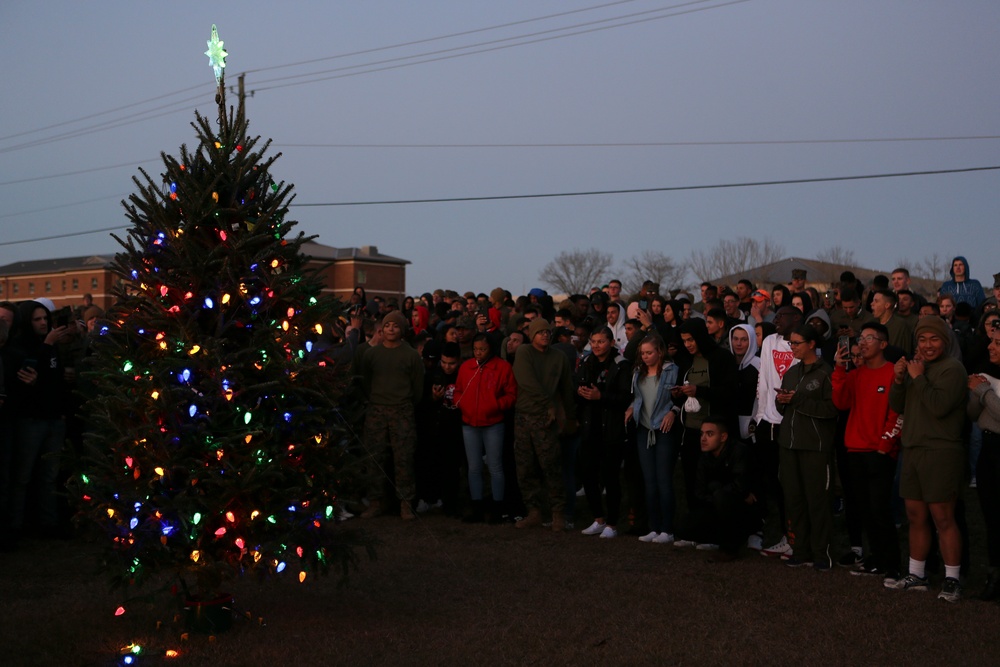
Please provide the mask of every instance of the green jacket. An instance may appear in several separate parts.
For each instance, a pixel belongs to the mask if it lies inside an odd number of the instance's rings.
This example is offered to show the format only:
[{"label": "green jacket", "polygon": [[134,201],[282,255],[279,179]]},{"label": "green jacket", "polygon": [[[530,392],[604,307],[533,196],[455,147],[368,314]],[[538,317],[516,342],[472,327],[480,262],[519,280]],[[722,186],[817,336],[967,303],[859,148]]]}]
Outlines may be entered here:
[{"label": "green jacket", "polygon": [[543,354],[528,343],[518,348],[513,366],[514,375],[518,388],[515,408],[518,413],[533,416],[555,416],[565,414],[565,419],[575,419],[575,388],[568,359],[564,354],[549,347]]},{"label": "green jacket", "polygon": [[828,452],[832,450],[835,435],[838,412],[833,403],[833,394],[830,367],[819,358],[814,364],[799,363],[791,367],[782,378],[782,389],[796,391],[790,403],[776,405],[783,416],[778,435],[779,446],[788,449]]},{"label": "green jacket", "polygon": [[889,402],[891,409],[904,416],[901,438],[902,448],[963,449],[962,431],[966,414],[968,376],[962,363],[950,356],[944,356],[925,365],[925,373],[913,379],[906,373],[902,385],[894,381],[890,389]]}]

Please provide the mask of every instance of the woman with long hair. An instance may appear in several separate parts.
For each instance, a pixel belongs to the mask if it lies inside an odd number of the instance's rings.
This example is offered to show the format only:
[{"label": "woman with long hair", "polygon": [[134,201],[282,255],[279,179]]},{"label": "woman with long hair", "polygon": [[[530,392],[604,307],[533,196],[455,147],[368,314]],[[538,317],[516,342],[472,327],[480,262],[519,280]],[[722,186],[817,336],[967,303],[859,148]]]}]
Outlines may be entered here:
[{"label": "woman with long hair", "polygon": [[[593,523],[581,532],[585,535],[600,535],[603,539],[616,537],[622,496],[620,479],[626,439],[624,413],[633,400],[630,389],[631,365],[616,348],[612,332],[606,325],[593,330],[590,337],[591,353],[581,363],[577,373],[578,414],[582,439],[580,454],[584,492],[594,518]],[[602,501],[602,488],[606,498],[606,513]]]},{"label": "woman with long hair", "polygon": [[677,458],[677,445],[674,426],[680,409],[673,402],[671,390],[676,383],[678,368],[667,357],[664,342],[658,335],[651,334],[641,341],[639,349],[640,363],[636,364],[632,379],[633,402],[625,412],[625,421],[635,420],[637,427],[636,448],[644,482],[646,503],[650,532],[640,537],[639,541],[666,544],[674,541],[675,498],[673,485],[674,469]]}]

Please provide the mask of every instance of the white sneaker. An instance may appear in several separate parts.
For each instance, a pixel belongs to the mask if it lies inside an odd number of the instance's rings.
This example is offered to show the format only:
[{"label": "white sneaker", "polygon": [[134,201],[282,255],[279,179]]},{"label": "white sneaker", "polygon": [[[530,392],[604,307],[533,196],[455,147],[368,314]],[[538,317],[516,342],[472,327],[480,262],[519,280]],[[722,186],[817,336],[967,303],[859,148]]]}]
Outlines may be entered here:
[{"label": "white sneaker", "polygon": [[710,543],[699,543],[696,547],[697,550],[708,551],[714,551],[719,549],[719,545]]},{"label": "white sneaker", "polygon": [[610,526],[605,525],[599,537],[608,539],[618,537],[618,531],[614,528]]},{"label": "white sneaker", "polygon": [[788,544],[786,537],[783,536],[779,542],[772,546],[761,550],[760,552],[761,556],[779,557],[786,559],[792,556],[793,552],[792,546]]},{"label": "white sneaker", "polygon": [[595,520],[590,526],[582,530],[582,534],[587,535],[596,535],[601,534],[606,527],[604,523],[599,523]]},{"label": "white sneaker", "polygon": [[638,538],[639,541],[647,543],[654,542],[659,534],[654,531],[649,533]]},{"label": "white sneaker", "polygon": [[689,540],[675,540],[673,543],[674,546],[680,548],[695,547],[697,546],[697,542]]},{"label": "white sneaker", "polygon": [[748,538],[746,548],[757,551],[761,551],[763,547],[762,538],[761,534],[751,534]]},{"label": "white sneaker", "polygon": [[669,544],[674,542],[674,535],[666,532],[661,532],[653,541],[654,543],[661,544]]}]

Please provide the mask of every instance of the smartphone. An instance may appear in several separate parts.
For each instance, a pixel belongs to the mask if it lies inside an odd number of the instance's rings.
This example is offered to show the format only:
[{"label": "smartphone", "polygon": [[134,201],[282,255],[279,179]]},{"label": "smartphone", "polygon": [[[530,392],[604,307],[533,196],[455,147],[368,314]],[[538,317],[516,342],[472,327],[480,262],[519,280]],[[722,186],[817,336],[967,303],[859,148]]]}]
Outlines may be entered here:
[{"label": "smartphone", "polygon": [[38,360],[31,358],[25,358],[22,363],[22,368],[29,368],[37,370],[38,366]]},{"label": "smartphone", "polygon": [[647,310],[648,306],[648,301],[646,300],[639,300],[638,304],[640,309],[645,310]]},{"label": "smartphone", "polygon": [[846,348],[849,355],[850,351],[850,340],[849,336],[841,335],[838,339],[838,349],[842,348]]}]

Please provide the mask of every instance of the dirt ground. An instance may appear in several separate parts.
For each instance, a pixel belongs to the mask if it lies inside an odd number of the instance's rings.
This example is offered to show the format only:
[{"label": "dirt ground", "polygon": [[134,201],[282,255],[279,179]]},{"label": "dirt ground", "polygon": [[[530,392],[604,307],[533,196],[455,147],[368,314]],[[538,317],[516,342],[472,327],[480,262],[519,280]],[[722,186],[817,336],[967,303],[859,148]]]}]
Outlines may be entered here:
[{"label": "dirt ground", "polygon": [[[89,540],[28,542],[16,553],[0,554],[0,644],[5,648],[1,665],[115,665],[121,648],[133,642],[143,647],[133,665],[498,665],[941,664],[1000,664],[1000,605],[967,599],[953,606],[935,598],[941,575],[933,576],[933,593],[885,591],[880,580],[851,576],[842,568],[823,574],[747,553],[735,563],[709,564],[707,552],[643,543],[625,535],[609,540],[541,529],[516,530],[513,526],[468,525],[430,512],[411,523],[384,516],[365,525],[379,540],[377,561],[364,561],[344,588],[332,577],[298,583],[294,577],[266,582],[240,581],[233,587],[239,616],[232,630],[215,638],[193,634],[184,640],[169,595],[160,595],[115,617],[120,598],[96,569],[100,547]],[[982,585],[984,554],[978,505],[971,491],[967,497],[975,567],[966,584],[969,597]],[[178,650],[178,658],[164,659],[166,649]]]}]

